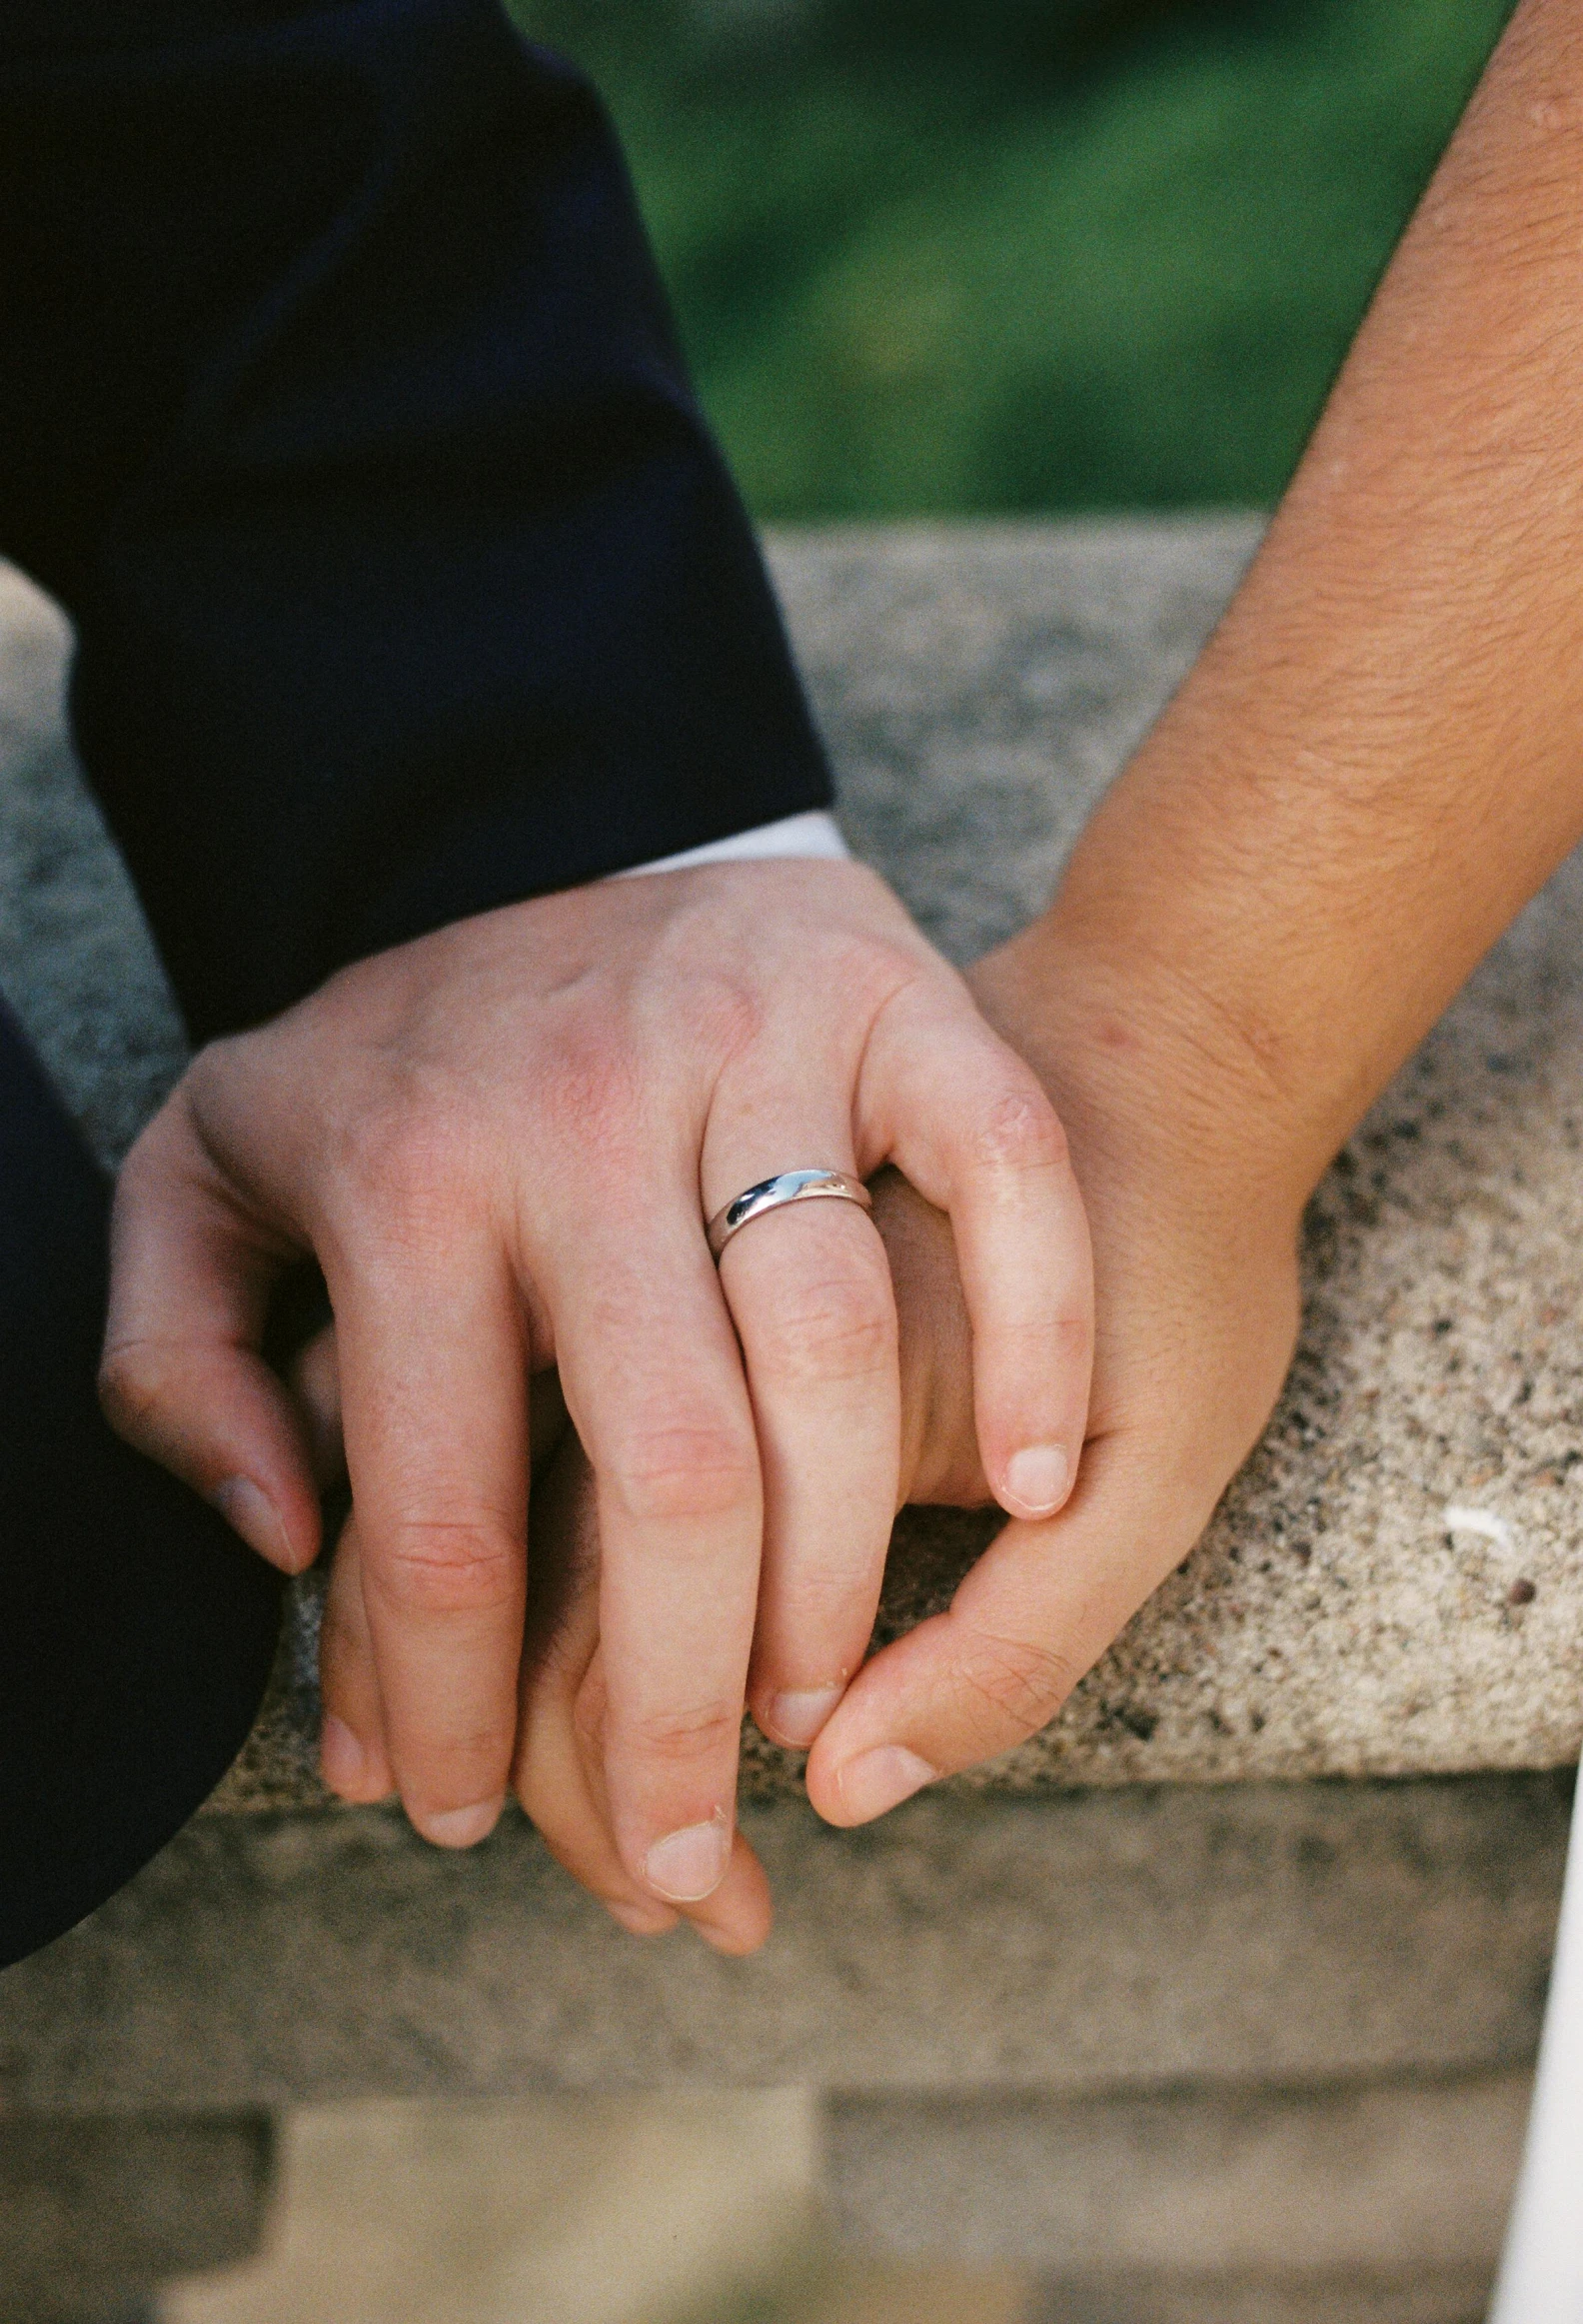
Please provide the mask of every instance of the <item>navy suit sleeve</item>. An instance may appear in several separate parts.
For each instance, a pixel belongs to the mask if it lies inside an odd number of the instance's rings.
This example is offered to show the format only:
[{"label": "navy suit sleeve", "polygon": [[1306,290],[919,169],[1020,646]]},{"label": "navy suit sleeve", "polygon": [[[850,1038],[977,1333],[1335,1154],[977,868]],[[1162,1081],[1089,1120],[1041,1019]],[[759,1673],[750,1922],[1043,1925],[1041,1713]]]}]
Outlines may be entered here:
[{"label": "navy suit sleeve", "polygon": [[132,871],[196,1038],[259,1021],[351,960],[452,920],[827,802],[827,778],[751,530],[694,402],[616,144],[594,94],[573,70],[519,39],[493,0],[49,0],[32,31],[14,0],[0,32],[0,547],[60,598],[78,626],[72,714],[82,759]]}]

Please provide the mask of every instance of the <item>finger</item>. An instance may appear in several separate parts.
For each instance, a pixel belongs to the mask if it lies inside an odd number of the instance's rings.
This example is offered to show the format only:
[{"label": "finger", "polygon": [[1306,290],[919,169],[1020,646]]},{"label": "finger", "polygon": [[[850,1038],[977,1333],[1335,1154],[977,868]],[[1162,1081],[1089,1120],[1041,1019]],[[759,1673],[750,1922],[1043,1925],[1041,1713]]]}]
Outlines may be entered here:
[{"label": "finger", "polygon": [[1086,1215],[1058,1119],[1035,1076],[980,1020],[963,995],[959,1009],[934,986],[907,986],[877,1019],[864,1059],[859,1096],[860,1122],[880,1126],[886,1154],[927,1200],[949,1213],[964,1296],[971,1321],[975,1420],[983,1467],[994,1496],[1013,1517],[1036,1518],[1054,1514],[1072,1491],[1084,1437],[1093,1351],[1093,1275]]},{"label": "finger", "polygon": [[[737,1761],[759,1576],[762,1492],[751,1408],[735,1336],[705,1239],[693,1161],[679,1156],[602,1188],[587,1220],[558,1236],[551,1299],[562,1382],[572,1417],[595,1471],[602,1558],[600,1622],[609,1693],[604,1733],[612,1824],[623,1862],[648,1893],[672,1905],[700,1903],[723,1882],[732,1863]],[[673,1196],[653,1192],[640,1239],[629,1224],[632,1185],[644,1178]]]},{"label": "finger", "polygon": [[304,1424],[314,1477],[322,1493],[345,1481],[345,1455],[339,1372],[339,1358],[334,1322],[325,1325],[301,1346],[287,1367],[285,1377]]},{"label": "finger", "polygon": [[608,1699],[604,1658],[598,1647],[582,1683],[572,1698],[537,1697],[526,1706],[517,1793],[556,1859],[599,1899],[631,1934],[662,1934],[685,1919],[716,1949],[735,1955],[747,1955],[763,1945],[771,1924],[770,1888],[759,1859],[742,1833],[734,1829],[727,1871],[708,1897],[673,1905],[664,1903],[632,1879],[615,1845],[605,1773],[605,1724]]},{"label": "finger", "polygon": [[886,1167],[872,1178],[873,1219],[888,1265],[898,1315],[901,1398],[901,1463],[897,1501],[979,1507],[991,1498],[982,1471],[973,1416],[970,1324],[962,1297],[949,1219],[920,1195],[896,1169]]},{"label": "finger", "polygon": [[[303,1344],[287,1367],[285,1378],[304,1422],[315,1478],[322,1492],[346,1481],[345,1456],[336,1330],[332,1320]],[[531,1473],[536,1475],[554,1453],[569,1423],[558,1375],[552,1370],[540,1370],[531,1381],[529,1401]]]},{"label": "finger", "polygon": [[[604,1670],[598,1651],[599,1547],[592,1474],[574,1439],[552,1464],[536,1506],[531,1588],[515,1787],[524,1807],[559,1861],[633,1934],[660,1934],[678,1924],[678,1909],[660,1903],[631,1878],[614,1844],[604,1780]],[[769,1926],[768,1883],[746,1843],[739,1841],[728,1875],[711,1899],[684,1909],[707,1938],[724,1950],[747,1953],[762,1943]]]},{"label": "finger", "polygon": [[527,1364],[520,1302],[504,1249],[486,1221],[468,1215],[465,1188],[448,1183],[443,1200],[413,1205],[403,1230],[364,1235],[325,1259],[336,1315],[346,1445],[363,1566],[363,1588],[385,1716],[386,1741],[404,1804],[417,1829],[438,1845],[470,1846],[492,1828],[504,1799],[516,1730],[529,1470]]},{"label": "finger", "polygon": [[[900,1412],[895,1303],[883,1247],[868,1215],[849,1202],[819,1199],[766,1212],[733,1235],[722,1256],[719,1275],[743,1346],[765,1488],[764,1546],[749,1698],[759,1725],[772,1740],[800,1748],[810,1745],[862,1658],[872,1627],[896,1503],[900,1450]],[[715,1211],[779,1166],[855,1170],[848,1119],[827,1116],[827,1102],[811,1093],[803,1105],[781,1094],[798,1087],[789,1072],[771,1079],[775,1103],[732,1107],[723,1090],[704,1155],[705,1209]]]},{"label": "finger", "polygon": [[808,1796],[824,1819],[843,1826],[866,1822],[941,1775],[957,1772],[1016,1745],[1048,1722],[1077,1682],[1172,1565],[1187,1552],[1209,1518],[1218,1488],[1211,1474],[1198,1475],[1193,1459],[1144,1458],[1135,1433],[1091,1441],[1076,1492],[1060,1517],[1039,1523],[1009,1522],[960,1585],[950,1607],[887,1647],[868,1664],[816,1744],[807,1769]]},{"label": "finger", "polygon": [[582,1695],[598,1650],[597,1583],[588,1595],[586,1635],[581,1623],[558,1639],[553,1651],[525,1669],[513,1787],[523,1807],[558,1862],[633,1935],[659,1935],[678,1925],[679,1911],[655,1898],[626,1870],[612,1833],[603,1776],[603,1671],[594,1671],[592,1696],[585,1707]]},{"label": "finger", "polygon": [[351,1803],[371,1803],[388,1798],[396,1787],[384,1736],[384,1715],[370,1629],[363,1597],[363,1572],[355,1519],[349,1519],[337,1546],[326,1597],[320,1640],[321,1693],[323,1713],[320,1750],[322,1774],[329,1787]]},{"label": "finger", "polygon": [[707,1899],[683,1909],[687,1920],[714,1950],[735,1957],[747,1957],[762,1947],[769,1935],[774,1917],[770,1885],[761,1861],[740,1827],[733,1832],[732,1854],[725,1879]]},{"label": "finger", "polygon": [[250,1545],[285,1572],[300,1572],[317,1556],[322,1533],[319,1500],[308,1436],[288,1390],[259,1352],[273,1284],[300,1252],[248,1211],[203,1151],[179,1091],[139,1141],[122,1169],[112,1214],[110,1299],[99,1384],[104,1413],[116,1431],[215,1504]]},{"label": "finger", "polygon": [[602,1742],[586,1751],[578,1720],[579,1705],[599,1646],[599,1542],[590,1469],[574,1438],[551,1460],[535,1504],[535,1532],[520,1688],[519,1732],[512,1782],[518,1798],[558,1861],[634,1934],[657,1934],[677,1925],[677,1914],[648,1895],[628,1873],[616,1849],[603,1799]]}]

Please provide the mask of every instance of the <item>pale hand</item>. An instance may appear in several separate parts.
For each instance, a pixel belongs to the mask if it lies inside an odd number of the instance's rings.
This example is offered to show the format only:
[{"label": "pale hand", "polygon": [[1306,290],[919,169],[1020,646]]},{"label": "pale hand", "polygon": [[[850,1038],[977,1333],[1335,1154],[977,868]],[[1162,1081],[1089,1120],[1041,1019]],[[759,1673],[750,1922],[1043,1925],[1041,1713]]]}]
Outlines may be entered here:
[{"label": "pale hand", "polygon": [[337,1320],[333,1363],[355,1509],[354,1554],[374,1692],[368,1718],[329,1729],[327,1771],[352,1796],[371,1796],[393,1778],[417,1827],[439,1843],[468,1845],[495,1822],[514,1762],[526,1594],[529,1382],[554,1367],[594,1471],[602,1545],[603,1784],[624,1875],[647,1904],[707,1896],[732,1862],[738,1729],[754,1636],[752,1700],[761,1723],[788,1743],[810,1743],[863,1656],[897,1490],[898,1387],[894,1304],[882,1246],[867,1215],[848,1201],[809,1202],[753,1222],[713,1265],[704,1220],[754,1181],[805,1164],[868,1175],[890,1161],[950,1216],[972,1321],[976,1422],[985,1470],[1008,1509],[1055,1507],[1066,1495],[1082,1438],[1092,1328],[1087,1237],[1058,1123],[1034,1075],[985,1027],[966,991],[875,877],[852,864],[785,862],[714,866],[573,891],[481,917],[351,968],[277,1022],[204,1051],[128,1159],[118,1190],[103,1393],[115,1425],[224,1508],[252,1544],[288,1571],[308,1565],[321,1545],[313,1444],[300,1407],[258,1351],[280,1274],[310,1253],[323,1268]]},{"label": "pale hand", "polygon": [[[862,1823],[928,1782],[996,1755],[1039,1729],[1134,1611],[1189,1550],[1271,1410],[1290,1357],[1299,1308],[1295,1248],[1301,1189],[1280,1166],[1281,1124],[1256,1081],[1164,1014],[1158,987],[1050,973],[1030,938],[981,963],[972,980],[990,1016],[1039,1066],[1066,1123],[1094,1238],[1099,1323],[1087,1442],[1074,1496],[1052,1520],[1010,1522],[960,1585],[951,1607],[873,1657],[814,1743],[806,1778],[813,1805],[833,1824]],[[636,1931],[672,1926],[634,1886],[615,1845],[601,1771],[608,1690],[600,1628],[600,1531],[575,1440],[560,1450],[535,1530],[535,1588],[516,1780],[521,1799],[559,1859]],[[897,1178],[878,1185],[875,1214],[895,1279],[903,1358],[903,1490],[909,1499],[970,1505],[990,1498],[973,1442],[970,1333],[946,1219]],[[728,1881],[688,1917],[722,1950],[750,1951],[768,1934],[771,1902],[762,1870],[740,1838]],[[327,1631],[327,1699],[351,1685],[365,1656],[335,1607]]]}]

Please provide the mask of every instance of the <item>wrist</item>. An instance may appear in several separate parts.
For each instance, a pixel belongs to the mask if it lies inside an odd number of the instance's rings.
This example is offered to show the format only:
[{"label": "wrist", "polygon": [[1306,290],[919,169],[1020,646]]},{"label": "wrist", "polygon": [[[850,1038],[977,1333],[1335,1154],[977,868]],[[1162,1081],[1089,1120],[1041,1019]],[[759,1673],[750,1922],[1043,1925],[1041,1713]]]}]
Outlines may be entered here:
[{"label": "wrist", "polygon": [[1292,1095],[1265,1050],[1258,1029],[1150,947],[1110,928],[1074,924],[1057,903],[1045,917],[974,965],[968,980],[984,1016],[1037,1072],[1061,1117],[1088,1202],[1124,1200],[1127,1187],[1138,1187],[1156,1215],[1179,1202],[1184,1227],[1199,1230],[1221,1217],[1266,1230],[1274,1244],[1289,1244],[1305,1201],[1330,1157],[1325,1132]]}]

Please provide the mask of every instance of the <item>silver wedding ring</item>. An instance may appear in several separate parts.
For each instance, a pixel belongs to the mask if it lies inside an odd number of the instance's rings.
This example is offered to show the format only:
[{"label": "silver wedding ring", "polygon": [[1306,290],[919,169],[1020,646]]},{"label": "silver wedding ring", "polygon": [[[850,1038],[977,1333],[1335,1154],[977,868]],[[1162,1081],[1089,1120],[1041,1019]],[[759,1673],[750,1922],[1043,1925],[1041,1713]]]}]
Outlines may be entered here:
[{"label": "silver wedding ring", "polygon": [[867,1211],[872,1207],[871,1196],[860,1179],[838,1170],[804,1168],[784,1172],[748,1187],[710,1219],[707,1230],[709,1246],[718,1263],[729,1240],[754,1218],[785,1205],[810,1199],[833,1198],[855,1202]]}]

